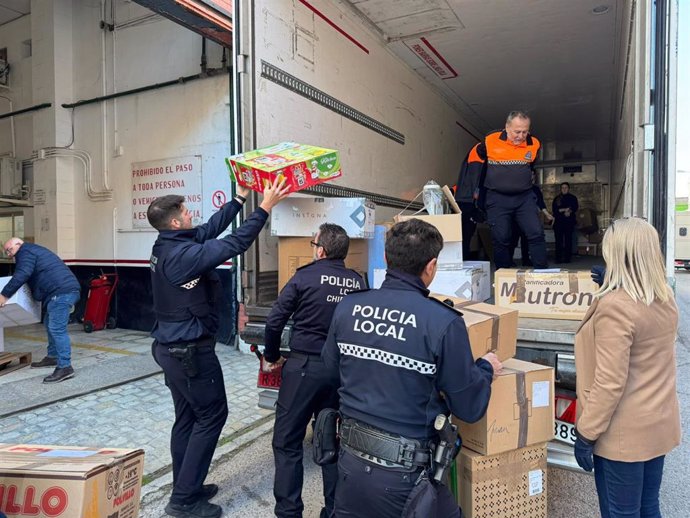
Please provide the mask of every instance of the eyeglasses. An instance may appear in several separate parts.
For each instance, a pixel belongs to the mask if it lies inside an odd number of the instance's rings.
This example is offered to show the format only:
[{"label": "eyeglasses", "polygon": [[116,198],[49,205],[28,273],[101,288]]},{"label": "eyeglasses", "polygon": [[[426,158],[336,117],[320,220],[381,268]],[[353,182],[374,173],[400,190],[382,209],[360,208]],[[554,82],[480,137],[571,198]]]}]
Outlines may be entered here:
[{"label": "eyeglasses", "polygon": [[9,246],[8,247],[4,249],[5,254],[9,256],[9,254],[10,256],[15,248],[16,248],[17,244]]},{"label": "eyeglasses", "polygon": [[319,247],[323,248],[325,253],[327,254],[328,253],[325,247],[321,244],[316,241],[310,241],[310,245],[313,247]]}]

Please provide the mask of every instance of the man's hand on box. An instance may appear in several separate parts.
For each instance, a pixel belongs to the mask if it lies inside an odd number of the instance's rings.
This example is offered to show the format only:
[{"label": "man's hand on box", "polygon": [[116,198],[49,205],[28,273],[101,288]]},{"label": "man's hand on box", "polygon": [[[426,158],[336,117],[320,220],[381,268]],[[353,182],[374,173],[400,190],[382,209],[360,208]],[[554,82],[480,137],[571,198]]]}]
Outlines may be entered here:
[{"label": "man's hand on box", "polygon": [[495,353],[491,352],[483,356],[482,358],[487,361],[492,365],[493,371],[493,380],[499,375],[502,370],[502,364],[498,358]]},{"label": "man's hand on box", "polygon": [[261,208],[268,212],[282,200],[288,196],[290,187],[285,185],[286,181],[285,177],[282,178],[276,177],[272,184],[265,187],[263,194],[264,198],[260,205]]},{"label": "man's hand on box", "polygon": [[241,196],[246,199],[248,198],[251,192],[251,190],[245,186],[237,185],[237,193]]},{"label": "man's hand on box", "polygon": [[8,298],[4,296],[0,295],[0,307],[4,307],[6,304],[8,300]]}]

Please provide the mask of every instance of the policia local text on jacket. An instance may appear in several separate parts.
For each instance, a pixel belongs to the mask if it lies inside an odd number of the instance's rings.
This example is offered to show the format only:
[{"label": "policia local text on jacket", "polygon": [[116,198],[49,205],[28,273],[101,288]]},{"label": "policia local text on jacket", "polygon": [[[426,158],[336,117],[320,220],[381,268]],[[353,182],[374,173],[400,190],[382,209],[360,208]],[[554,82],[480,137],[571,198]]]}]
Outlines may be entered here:
[{"label": "policia local text on jacket", "polygon": [[[490,398],[493,367],[485,359],[473,360],[465,324],[455,311],[428,296],[429,292],[420,278],[400,271],[389,269],[380,290],[351,293],[337,306],[322,356],[326,367],[334,376],[340,376],[340,410],[344,420],[353,420],[358,424],[427,445],[437,437],[433,424],[437,414],[453,414],[468,422],[474,422],[484,415]],[[336,492],[336,516],[356,516],[360,518],[399,518],[408,497],[423,468],[408,470],[396,468],[394,464],[377,462],[373,457],[364,458],[362,454],[344,444],[341,438],[341,451],[338,463],[339,477]],[[439,517],[459,517],[458,507],[448,489],[443,485],[438,492]]]},{"label": "policia local text on jacket", "polygon": [[[173,399],[176,419],[172,430],[171,447],[173,470],[173,490],[166,512],[174,516],[220,517],[223,509],[206,501],[218,490],[216,486],[203,486],[218,439],[228,414],[227,402],[221,366],[215,353],[215,334],[218,328],[217,300],[220,292],[220,279],[214,268],[247,250],[267,221],[269,209],[286,194],[275,195],[273,190],[266,189],[262,205],[268,208],[257,208],[233,234],[217,239],[241,210],[244,199],[241,195],[225,205],[204,224],[191,228],[191,215],[182,203],[179,215],[168,217],[169,221],[177,220],[177,228],[165,221],[157,227],[153,220],[153,214],[169,214],[176,207],[171,203],[183,197],[167,196],[155,200],[148,209],[149,222],[160,231],[153,247],[151,261],[153,301],[156,320],[152,333],[154,340],[152,350],[155,359],[162,368]],[[264,205],[273,193],[272,204]]]},{"label": "policia local text on jacket", "polygon": [[[266,321],[266,346],[264,354],[267,362],[274,362],[278,360],[282,332],[289,318],[293,319],[289,358],[283,366],[272,444],[275,458],[274,496],[276,500],[275,515],[280,518],[302,517],[304,507],[301,495],[303,480],[303,442],[308,424],[323,408],[338,408],[337,384],[327,375],[320,356],[336,306],[349,291],[364,289],[365,285],[361,275],[345,267],[344,258],[332,259],[327,256],[298,269],[282,290]],[[321,515],[330,516],[333,509],[336,484],[338,475],[335,463],[322,466],[323,486],[325,505]],[[324,241],[326,230],[317,233],[317,246]],[[349,241],[344,229],[337,227],[342,239]]]},{"label": "policia local text on jacket", "polygon": [[[539,140],[529,134],[517,144],[512,142],[506,130],[490,133],[483,141],[474,146],[467,158],[466,182],[472,183],[478,179],[477,188],[484,191],[478,196],[484,203],[487,214],[487,221],[491,229],[495,263],[497,268],[508,268],[513,264],[510,255],[514,220],[527,238],[531,260],[536,268],[545,268],[547,264],[547,255],[543,229],[538,216],[538,209],[532,187],[532,166],[537,157],[540,146]],[[520,115],[511,120],[519,120]],[[458,188],[465,184],[461,181]],[[523,118],[528,124],[529,118]]]}]

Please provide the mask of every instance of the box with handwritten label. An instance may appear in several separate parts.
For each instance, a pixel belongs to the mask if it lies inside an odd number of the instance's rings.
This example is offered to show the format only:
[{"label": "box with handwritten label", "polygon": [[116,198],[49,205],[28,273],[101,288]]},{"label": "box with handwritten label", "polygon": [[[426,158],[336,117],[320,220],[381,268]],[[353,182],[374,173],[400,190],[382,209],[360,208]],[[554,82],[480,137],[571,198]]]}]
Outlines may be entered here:
[{"label": "box with handwritten label", "polygon": [[515,359],[510,359],[503,362],[503,369],[492,383],[491,398],[485,416],[475,423],[466,423],[455,417],[453,419],[457,424],[465,447],[483,455],[493,455],[549,441],[553,438],[554,428],[554,368]]}]

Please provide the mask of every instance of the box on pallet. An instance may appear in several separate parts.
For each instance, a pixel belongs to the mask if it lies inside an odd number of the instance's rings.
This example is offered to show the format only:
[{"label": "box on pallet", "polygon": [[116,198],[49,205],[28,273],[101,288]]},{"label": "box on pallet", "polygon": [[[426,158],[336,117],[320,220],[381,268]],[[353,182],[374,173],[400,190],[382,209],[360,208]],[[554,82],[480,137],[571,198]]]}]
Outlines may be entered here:
[{"label": "box on pallet", "polygon": [[436,293],[429,295],[441,301],[451,300],[455,310],[462,314],[468,331],[473,357],[477,359],[492,351],[503,361],[513,357],[516,352],[518,317],[517,311],[479,302],[456,298]]},{"label": "box on pallet", "polygon": [[436,227],[442,235],[444,242],[462,242],[462,231],[461,214],[448,214],[446,215],[422,215],[404,216],[400,215],[396,216],[395,221],[398,222],[406,221],[410,219],[419,219],[428,223]]},{"label": "box on pallet", "polygon": [[547,449],[546,444],[539,444],[491,456],[483,456],[463,447],[457,459],[456,493],[465,518],[547,518]]},{"label": "box on pallet", "polygon": [[138,517],[144,460],[144,451],[139,449],[105,449],[56,446],[22,445],[0,444],[0,509],[8,518],[31,517],[74,518],[134,518]]},{"label": "box on pallet", "polygon": [[586,271],[558,270],[536,270],[498,269],[495,274],[495,289],[494,296],[497,305],[518,310],[521,317],[556,319],[581,320],[594,299],[594,293],[598,290],[598,286],[592,281],[590,272]]},{"label": "box on pallet", "polygon": [[272,209],[270,224],[270,232],[272,236],[289,237],[310,237],[316,234],[320,225],[324,223],[334,223],[343,227],[349,237],[368,239],[374,237],[375,215],[375,207],[374,203],[364,198],[330,198],[308,197],[288,197]]},{"label": "box on pallet", "polygon": [[503,361],[503,370],[493,382],[491,397],[485,416],[475,423],[466,423],[456,418],[464,446],[483,455],[492,455],[532,445],[550,441],[553,437],[554,429],[554,371],[552,367],[521,361],[514,358]]},{"label": "box on pallet", "polygon": [[[29,287],[25,284],[11,297],[0,311],[0,327],[9,327],[41,322],[41,304],[33,299]],[[5,285],[10,281],[11,277],[0,277],[0,290],[4,289]]]},{"label": "box on pallet", "polygon": [[276,177],[286,178],[286,185],[290,187],[290,192],[301,190],[314,185],[335,179],[341,176],[340,162],[338,152],[334,150],[290,142],[285,142],[276,145],[243,153],[226,158],[226,163],[235,182],[243,186],[262,193],[266,184],[271,184]]},{"label": "box on pallet", "polygon": [[[281,290],[288,281],[295,273],[297,269],[309,263],[313,262],[313,249],[310,244],[311,238],[293,237],[281,237],[279,240],[278,252],[279,258],[279,270],[278,289]],[[345,265],[361,274],[366,279],[367,275],[368,253],[368,240],[360,239],[351,239],[348,254],[345,260]]]}]

